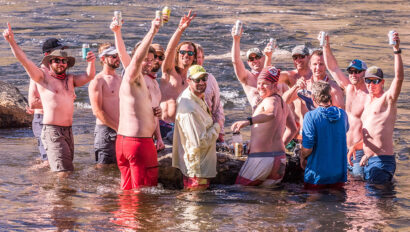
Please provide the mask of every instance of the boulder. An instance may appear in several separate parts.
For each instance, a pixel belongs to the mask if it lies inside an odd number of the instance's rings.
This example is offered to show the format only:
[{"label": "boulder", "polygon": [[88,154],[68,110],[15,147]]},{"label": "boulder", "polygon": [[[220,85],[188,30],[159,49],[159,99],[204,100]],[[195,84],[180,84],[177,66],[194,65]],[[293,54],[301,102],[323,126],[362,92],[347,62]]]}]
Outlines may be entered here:
[{"label": "boulder", "polygon": [[20,92],[17,88],[12,85],[5,82],[0,81],[0,128],[23,127],[30,126],[32,119],[32,115],[29,115],[26,111],[26,107],[28,104],[26,99]]},{"label": "boulder", "polygon": [[[237,157],[228,152],[217,152],[217,176],[211,180],[211,185],[221,184],[222,185],[233,185],[240,170],[247,157]],[[171,189],[183,189],[183,176],[179,169],[172,167],[172,146],[166,143],[166,149],[158,152],[159,172],[158,182],[162,184],[164,188]],[[291,154],[287,154],[287,164],[284,178],[282,182],[289,183],[299,183],[303,182],[303,171],[299,164],[299,158]]]}]

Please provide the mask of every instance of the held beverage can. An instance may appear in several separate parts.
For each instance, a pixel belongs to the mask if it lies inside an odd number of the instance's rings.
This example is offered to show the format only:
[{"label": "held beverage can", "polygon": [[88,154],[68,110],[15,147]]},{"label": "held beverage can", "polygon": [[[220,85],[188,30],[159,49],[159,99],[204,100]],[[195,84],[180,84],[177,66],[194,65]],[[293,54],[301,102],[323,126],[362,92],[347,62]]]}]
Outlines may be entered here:
[{"label": "held beverage can", "polygon": [[117,25],[120,26],[122,25],[122,12],[120,11],[114,11],[114,17],[116,18],[115,20]]},{"label": "held beverage can", "polygon": [[235,27],[235,32],[233,33],[237,36],[241,34],[240,33],[242,28],[242,23],[239,19],[238,21],[237,19]]},{"label": "held beverage can", "polygon": [[234,143],[234,153],[236,157],[241,157],[243,152],[243,144],[241,143]]},{"label": "held beverage can", "polygon": [[269,42],[271,45],[271,47],[272,50],[273,52],[276,46],[276,39],[272,38],[270,38],[270,42]]},{"label": "held beverage can", "polygon": [[171,11],[171,9],[169,7],[165,6],[162,11],[163,22],[166,23],[168,22],[170,17]]},{"label": "held beverage can", "polygon": [[326,32],[322,31],[319,33],[320,46],[324,46],[325,44],[325,36],[327,35]]},{"label": "held beverage can", "polygon": [[85,42],[82,46],[82,58],[85,60],[87,56],[87,54],[90,50],[90,45],[86,43]]},{"label": "held beverage can", "polygon": [[155,17],[156,19],[160,19],[160,24],[162,27],[163,22],[162,17],[162,12],[158,10],[156,12],[156,16]]},{"label": "held beverage can", "polygon": [[393,36],[395,32],[396,31],[392,30],[390,31],[389,31],[388,35],[389,41],[389,45],[396,45],[396,41],[395,41]]}]

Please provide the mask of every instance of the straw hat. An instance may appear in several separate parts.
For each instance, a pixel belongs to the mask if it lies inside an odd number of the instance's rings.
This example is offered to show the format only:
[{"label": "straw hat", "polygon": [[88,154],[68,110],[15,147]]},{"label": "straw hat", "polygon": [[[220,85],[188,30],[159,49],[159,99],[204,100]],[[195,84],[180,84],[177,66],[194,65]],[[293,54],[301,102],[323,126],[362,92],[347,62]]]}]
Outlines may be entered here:
[{"label": "straw hat", "polygon": [[53,58],[60,57],[62,57],[67,58],[68,62],[67,64],[67,68],[73,67],[75,63],[75,58],[71,56],[69,56],[68,52],[65,50],[53,50],[49,55],[45,56],[42,60],[42,64],[45,64],[43,65],[48,66],[50,62]]}]

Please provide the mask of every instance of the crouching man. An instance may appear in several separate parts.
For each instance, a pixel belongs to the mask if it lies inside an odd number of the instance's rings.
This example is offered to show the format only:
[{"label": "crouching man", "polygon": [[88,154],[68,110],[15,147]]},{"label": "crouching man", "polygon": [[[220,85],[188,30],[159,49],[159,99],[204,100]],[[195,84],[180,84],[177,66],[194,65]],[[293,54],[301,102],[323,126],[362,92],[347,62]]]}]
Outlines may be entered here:
[{"label": "crouching man", "polygon": [[[279,183],[285,175],[286,161],[285,144],[288,144],[292,138],[296,135],[297,131],[296,123],[293,116],[288,106],[278,93],[277,83],[280,75],[280,71],[274,67],[266,67],[260,73],[257,80],[257,90],[261,100],[256,103],[255,109],[253,115],[246,120],[236,122],[231,126],[232,131],[237,132],[242,128],[246,126],[251,125],[250,153],[245,163],[242,167],[236,180],[236,184],[247,185],[260,185],[268,187]],[[284,133],[287,126],[290,133]]]},{"label": "crouching man", "polygon": [[305,188],[310,189],[333,188],[341,188],[347,180],[347,149],[346,134],[349,128],[348,120],[345,111],[337,107],[332,104],[331,88],[330,84],[322,80],[313,83],[312,90],[312,99],[315,105],[316,109],[305,114],[303,123],[302,140],[302,149],[300,157],[301,166],[305,171],[304,178]]},{"label": "crouching man", "polygon": [[184,90],[177,100],[177,107],[173,143],[173,167],[179,168],[184,176],[184,188],[191,190],[201,190],[209,188],[210,178],[216,177],[216,164],[217,160],[216,153],[216,142],[222,125],[212,119],[212,114],[204,98],[205,92],[207,85],[208,74],[202,66],[198,65],[192,65],[188,71],[188,88]]}]

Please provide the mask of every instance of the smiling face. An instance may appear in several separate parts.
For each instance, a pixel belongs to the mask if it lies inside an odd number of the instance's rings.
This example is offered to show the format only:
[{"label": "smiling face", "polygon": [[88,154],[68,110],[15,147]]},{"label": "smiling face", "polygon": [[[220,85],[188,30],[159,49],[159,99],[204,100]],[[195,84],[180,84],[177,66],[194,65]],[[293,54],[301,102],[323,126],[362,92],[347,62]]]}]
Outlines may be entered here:
[{"label": "smiling face", "polygon": [[106,65],[110,68],[112,69],[116,69],[119,68],[120,64],[120,60],[118,54],[115,54],[111,55],[107,55],[101,58],[104,65]]},{"label": "smiling face", "polygon": [[260,56],[256,54],[252,53],[253,54],[250,54],[247,61],[250,68],[254,71],[259,72],[263,69],[265,58],[264,56]]},{"label": "smiling face", "polygon": [[142,72],[145,76],[145,74],[149,74],[150,73],[153,66],[154,57],[154,53],[149,52],[143,61],[141,65],[142,65]]},{"label": "smiling face", "polygon": [[196,50],[193,45],[192,45],[189,43],[185,43],[178,49],[177,50],[178,54],[176,55],[178,56],[177,59],[178,63],[176,64],[180,67],[189,67],[194,64],[194,61],[196,61]]},{"label": "smiling face", "polygon": [[364,80],[365,70],[358,70],[352,67],[348,70],[349,75],[349,79],[351,83],[351,84],[356,85],[360,83],[363,83]]},{"label": "smiling face", "polygon": [[193,80],[190,78],[188,78],[188,82],[190,89],[196,96],[201,97],[204,95],[207,85],[207,74],[203,74],[203,75],[194,80]]},{"label": "smiling face", "polygon": [[377,78],[375,77],[368,77],[364,79],[365,83],[370,95],[374,96],[378,96],[382,94],[383,93],[384,79]]},{"label": "smiling face", "polygon": [[293,62],[296,69],[299,70],[308,69],[309,67],[309,62],[310,56],[306,55],[296,54],[292,56]]},{"label": "smiling face", "polygon": [[326,75],[326,67],[325,65],[323,56],[315,54],[311,56],[310,61],[310,67],[313,77],[317,80],[323,80]]},{"label": "smiling face", "polygon": [[258,93],[261,98],[265,98],[271,96],[274,92],[274,88],[275,90],[276,83],[272,82],[262,78],[259,78],[257,81],[257,89]]},{"label": "smiling face", "polygon": [[54,58],[50,59],[50,69],[55,73],[59,75],[65,73],[68,66],[67,61],[68,63],[68,59],[64,57],[52,57]]}]

